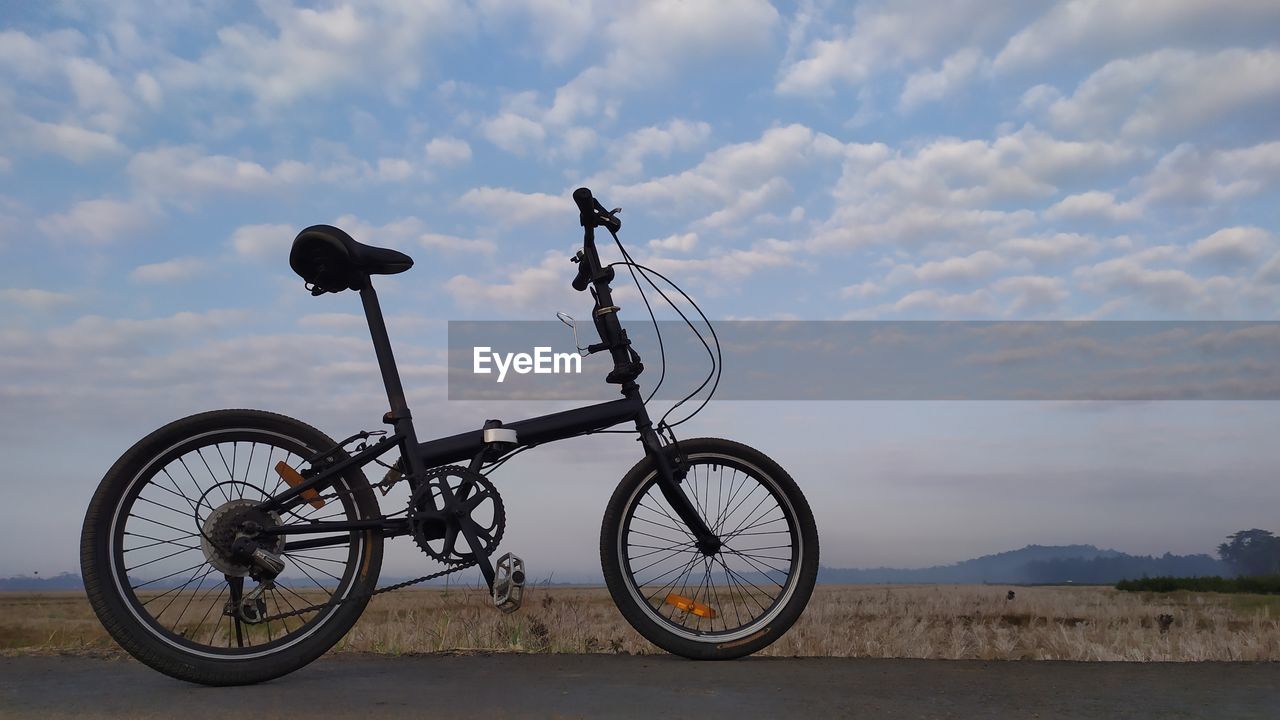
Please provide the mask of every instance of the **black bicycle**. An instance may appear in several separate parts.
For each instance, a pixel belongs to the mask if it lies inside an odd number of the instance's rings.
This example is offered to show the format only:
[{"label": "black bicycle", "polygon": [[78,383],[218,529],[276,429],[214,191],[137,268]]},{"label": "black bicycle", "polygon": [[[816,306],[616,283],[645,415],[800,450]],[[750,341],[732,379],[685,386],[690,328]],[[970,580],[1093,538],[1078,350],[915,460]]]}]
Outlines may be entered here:
[{"label": "black bicycle", "polygon": [[[198,414],[167,424],[133,445],[105,474],[87,510],[81,541],[82,571],[90,603],[112,637],[135,658],[172,677],[212,685],[250,684],[290,673],[325,653],[350,630],[373,595],[478,566],[499,610],[510,612],[521,606],[525,564],[509,552],[491,561],[503,537],[506,509],[489,473],[524,449],[633,422],[645,455],[621,480],[606,508],[599,541],[603,574],[617,609],[642,636],[669,652],[696,659],[730,659],[753,653],[771,644],[797,620],[812,593],[818,565],[818,537],[810,508],[793,479],[768,456],[743,444],[716,438],[675,439],[675,422],[651,422],[637,380],[644,367],[620,323],[609,285],[619,264],[671,301],[653,278],[668,279],[632,260],[618,239],[618,210],[606,211],[585,187],[573,192],[585,233],[573,286],[594,295],[593,320],[601,341],[581,351],[611,353],[614,365],[606,381],[620,386],[620,399],[516,422],[486,421],[481,429],[420,443],[417,438],[371,276],[405,272],[413,260],[399,251],[361,244],[339,229],[321,224],[302,230],[293,243],[289,262],[314,295],[355,289],[360,295],[390,405],[382,421],[392,430],[362,431],[338,443],[299,420],[257,410],[222,410]],[[445,569],[405,583],[377,588],[385,538],[407,536]],[[384,515],[375,495],[403,482],[410,488],[408,507]],[[602,266],[595,244],[595,228],[608,229],[625,260]],[[381,483],[371,484],[361,469],[372,462],[387,468]],[[389,464],[378,458],[399,449],[399,459]]]}]

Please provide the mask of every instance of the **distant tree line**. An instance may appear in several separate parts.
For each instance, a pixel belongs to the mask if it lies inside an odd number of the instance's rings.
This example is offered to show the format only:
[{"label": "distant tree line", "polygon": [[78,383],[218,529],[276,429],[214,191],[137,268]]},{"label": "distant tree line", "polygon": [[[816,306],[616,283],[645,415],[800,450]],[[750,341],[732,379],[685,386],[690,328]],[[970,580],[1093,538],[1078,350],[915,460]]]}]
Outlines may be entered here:
[{"label": "distant tree line", "polygon": [[1113,557],[1077,558],[1060,558],[1028,563],[1024,568],[1030,583],[1057,583],[1068,582],[1086,584],[1111,584],[1124,579],[1160,576],[1204,576],[1221,575],[1224,571],[1223,565],[1217,560],[1206,554],[1179,556],[1168,553],[1162,556],[1145,556],[1121,555]]},{"label": "distant tree line", "polygon": [[1132,580],[1124,580],[1117,583],[1116,588],[1123,591],[1169,592],[1181,590],[1196,592],[1246,593],[1265,594],[1280,594],[1280,575],[1265,575],[1263,576],[1246,576],[1231,578],[1215,577],[1149,577]]},{"label": "distant tree line", "polygon": [[1168,572],[1133,572],[1116,584],[1117,589],[1131,591],[1168,592],[1179,590],[1203,592],[1252,593],[1280,593],[1280,540],[1269,531],[1255,528],[1236,532],[1227,537],[1227,542],[1218,545],[1218,553],[1222,563],[1234,577],[1186,577],[1190,575],[1206,575],[1209,573]]}]

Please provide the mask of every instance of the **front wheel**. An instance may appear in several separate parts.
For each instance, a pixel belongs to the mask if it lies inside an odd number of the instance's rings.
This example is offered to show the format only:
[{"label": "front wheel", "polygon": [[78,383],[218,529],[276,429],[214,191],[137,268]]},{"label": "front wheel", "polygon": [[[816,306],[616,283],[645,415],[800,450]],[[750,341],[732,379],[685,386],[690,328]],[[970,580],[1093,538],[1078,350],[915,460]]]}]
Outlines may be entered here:
[{"label": "front wheel", "polygon": [[795,482],[780,466],[761,452],[742,444],[722,439],[700,438],[681,441],[684,494],[723,544],[710,556],[697,548],[694,537],[665,498],[658,484],[656,466],[650,457],[638,462],[622,479],[608,504],[601,530],[601,558],[606,583],[620,612],[641,635],[664,650],[693,659],[732,659],[763,650],[789,629],[805,608],[814,586],[818,567],[818,538],[811,510]]}]

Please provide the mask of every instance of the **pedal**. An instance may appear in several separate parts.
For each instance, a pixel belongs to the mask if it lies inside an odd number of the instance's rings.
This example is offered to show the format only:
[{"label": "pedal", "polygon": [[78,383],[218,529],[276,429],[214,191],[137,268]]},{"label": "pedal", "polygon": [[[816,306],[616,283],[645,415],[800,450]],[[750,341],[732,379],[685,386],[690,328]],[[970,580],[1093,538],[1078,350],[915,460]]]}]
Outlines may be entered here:
[{"label": "pedal", "polygon": [[523,589],[526,578],[523,560],[508,552],[499,558],[495,565],[495,576],[493,586],[493,601],[496,608],[504,613],[513,613],[521,607],[523,595]]}]

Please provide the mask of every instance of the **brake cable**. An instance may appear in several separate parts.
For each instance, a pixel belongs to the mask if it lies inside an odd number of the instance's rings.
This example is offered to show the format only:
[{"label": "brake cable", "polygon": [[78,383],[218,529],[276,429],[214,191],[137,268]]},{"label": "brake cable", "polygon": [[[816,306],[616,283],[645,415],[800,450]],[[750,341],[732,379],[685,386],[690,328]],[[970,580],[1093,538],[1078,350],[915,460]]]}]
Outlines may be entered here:
[{"label": "brake cable", "polygon": [[[660,329],[649,304],[643,287],[636,278],[636,270],[682,319],[707,350],[712,367],[708,375],[700,385],[665,412],[658,422],[658,427],[670,429],[689,420],[700,412],[706,406],[718,387],[722,371],[722,350],[714,327],[696,302],[676,283],[658,271],[636,262],[625,249],[616,233],[610,232],[625,261],[610,263],[608,267],[619,265],[627,266],[648,309],[658,338],[660,351],[663,347]],[[714,352],[702,334],[685,314],[649,276],[650,272],[660,278],[683,297],[696,311],[708,328],[715,346]],[[673,423],[667,423],[666,418],[705,388],[711,382],[711,390],[696,408],[686,416]],[[658,385],[665,377],[665,351],[662,355],[662,372]],[[649,399],[656,395],[656,387]]]}]

